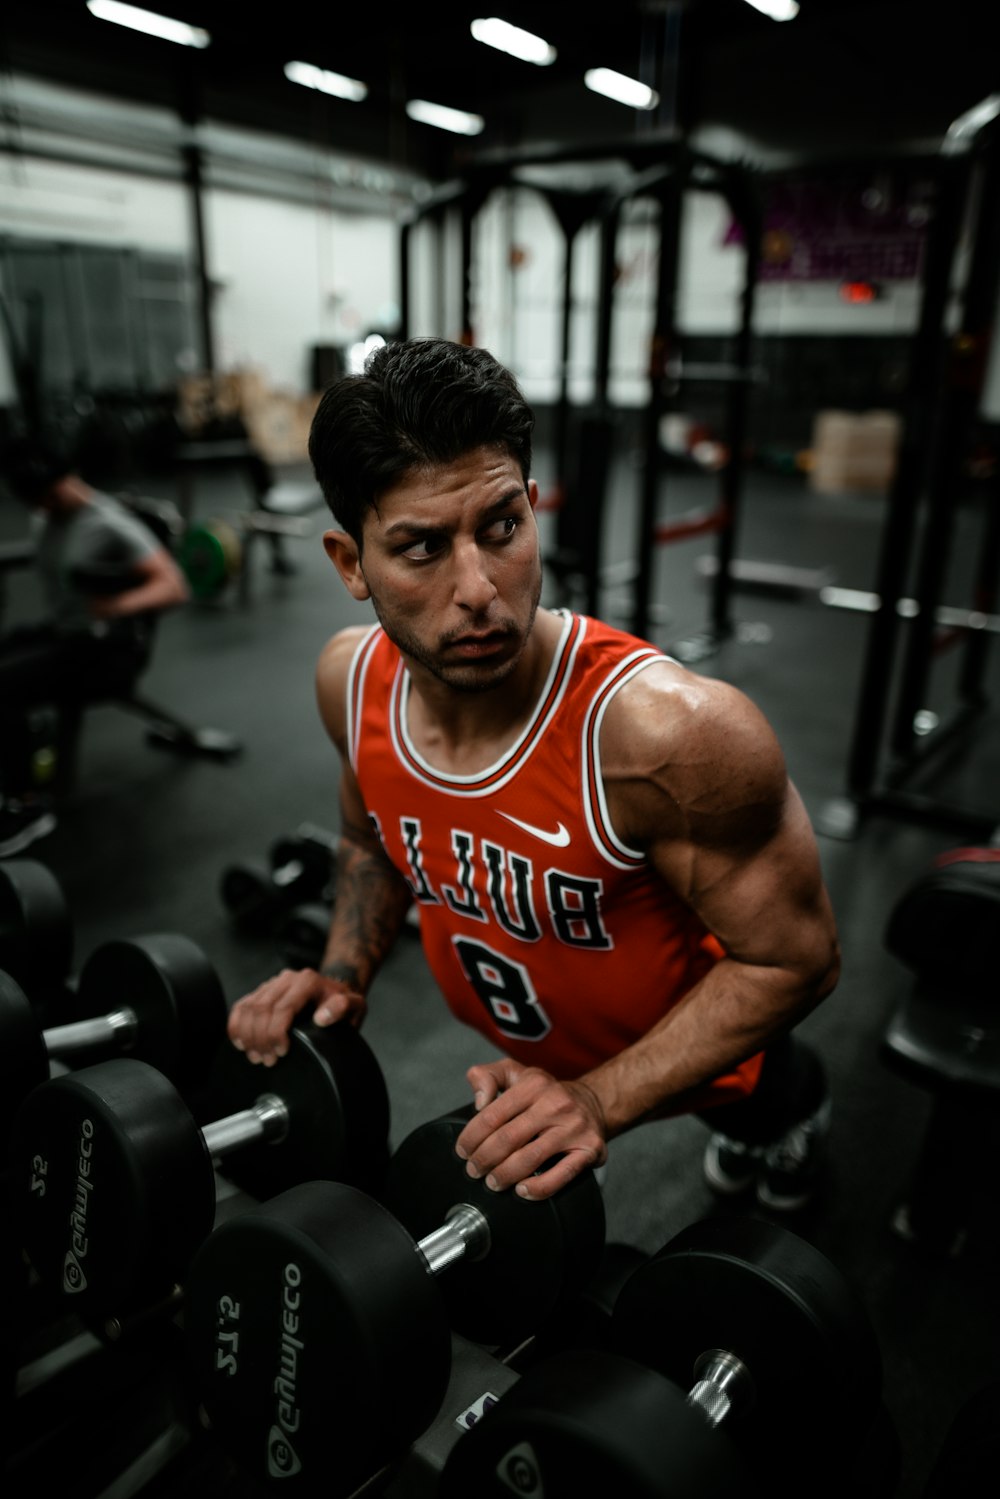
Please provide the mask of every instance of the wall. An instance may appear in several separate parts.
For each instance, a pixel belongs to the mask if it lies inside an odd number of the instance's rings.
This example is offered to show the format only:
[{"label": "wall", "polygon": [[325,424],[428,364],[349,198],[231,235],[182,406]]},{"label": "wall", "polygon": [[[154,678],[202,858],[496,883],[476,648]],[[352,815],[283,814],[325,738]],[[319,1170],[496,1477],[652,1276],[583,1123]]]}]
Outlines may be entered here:
[{"label": "wall", "polygon": [[[0,241],[115,247],[177,256],[194,267],[196,242],[191,195],[183,179],[185,146],[198,145],[204,160],[203,218],[207,260],[212,283],[217,368],[253,366],[277,389],[308,390],[311,347],[322,343],[347,344],[372,326],[384,326],[398,316],[398,220],[420,186],[413,178],[367,163],[233,129],[208,126],[191,135],[165,112],[122,105],[21,77],[7,78],[0,97],[10,126],[0,143]],[[7,344],[0,344],[0,406],[8,406],[16,396]],[[198,367],[199,349],[187,345],[177,349],[177,377]]]},{"label": "wall", "polygon": [[[204,218],[219,369],[252,366],[276,389],[302,393],[310,387],[310,350],[317,344],[348,345],[371,328],[392,327],[400,309],[399,242],[403,219],[418,212],[429,186],[397,169],[210,123],[190,133],[165,112],[128,106],[18,76],[0,82],[8,128],[0,146],[0,237],[126,246],[195,261],[191,197],[182,179],[183,154],[192,144],[201,151],[205,168]],[[542,404],[558,396],[565,240],[544,193],[528,186],[494,191],[474,221],[473,334],[516,369],[530,398]],[[810,357],[836,364],[836,342],[855,364],[866,339],[874,370],[896,355],[917,324],[916,282],[887,279],[879,302],[846,306],[830,281],[766,281],[757,288],[755,325],[762,347],[810,339]],[[744,251],[729,239],[730,214],[717,194],[693,190],[684,196],[677,323],[695,358],[699,339],[717,353],[738,321]],[[609,394],[620,405],[642,406],[648,398],[648,365],[659,244],[650,201],[639,198],[627,205],[619,237]],[[413,236],[411,331],[460,335],[460,265],[454,224],[440,234],[423,227]],[[595,222],[576,235],[572,279],[570,398],[585,402],[593,392],[599,237]],[[8,357],[0,352],[0,407],[15,396]],[[198,349],[188,346],[176,350],[177,376],[198,365]]]}]

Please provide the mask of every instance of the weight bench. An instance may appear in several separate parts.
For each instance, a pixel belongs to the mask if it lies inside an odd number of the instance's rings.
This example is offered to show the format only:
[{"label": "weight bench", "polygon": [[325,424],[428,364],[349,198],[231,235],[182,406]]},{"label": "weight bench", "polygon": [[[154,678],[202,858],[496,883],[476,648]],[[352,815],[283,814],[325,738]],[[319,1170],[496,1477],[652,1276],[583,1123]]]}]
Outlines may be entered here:
[{"label": "weight bench", "polygon": [[890,915],[884,938],[887,949],[917,974],[913,990],[891,1016],[880,1046],[881,1059],[893,1072],[933,1095],[933,1106],[905,1201],[894,1215],[893,1228],[903,1238],[936,1254],[957,1256],[965,1247],[984,1189],[995,1196],[995,1154],[990,1139],[1000,1144],[1000,995],[997,979],[997,937],[1000,932],[1000,847],[959,848],[943,855],[903,893]]},{"label": "weight bench", "polygon": [[[57,718],[56,744],[57,783],[59,791],[65,794],[75,783],[84,716],[93,706],[111,705],[140,718],[148,725],[146,739],[149,744],[181,754],[229,761],[241,753],[243,744],[233,735],[220,729],[195,725],[147,697],[140,689],[140,683],[149,663],[149,656],[130,681],[113,688],[99,688],[82,699],[53,705]],[[158,621],[149,618],[150,652]]]}]

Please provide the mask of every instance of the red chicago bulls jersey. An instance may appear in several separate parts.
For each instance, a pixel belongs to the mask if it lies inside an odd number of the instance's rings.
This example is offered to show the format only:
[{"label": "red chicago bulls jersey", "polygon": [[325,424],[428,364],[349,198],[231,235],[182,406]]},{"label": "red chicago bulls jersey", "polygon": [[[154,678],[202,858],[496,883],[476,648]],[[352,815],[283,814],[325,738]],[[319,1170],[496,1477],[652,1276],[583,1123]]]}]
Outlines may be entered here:
[{"label": "red chicago bulls jersey", "polygon": [[[610,825],[601,774],[600,733],[604,714],[618,690],[651,663],[666,659],[655,647],[589,618],[558,610],[564,623],[546,681],[529,722],[516,741],[493,765],[473,776],[441,773],[418,753],[408,731],[409,677],[398,652],[377,625],[370,630],[356,652],[349,675],[348,743],[351,764],[381,843],[418,901],[423,945],[435,979],[455,1017],[480,1031],[501,1052],[567,1079],[577,1076],[636,1042],[717,960],[722,950],[697,916],[657,876],[640,852],[625,845]],[[690,1107],[742,1097],[754,1088],[761,1064],[758,1056],[718,1082]]]}]

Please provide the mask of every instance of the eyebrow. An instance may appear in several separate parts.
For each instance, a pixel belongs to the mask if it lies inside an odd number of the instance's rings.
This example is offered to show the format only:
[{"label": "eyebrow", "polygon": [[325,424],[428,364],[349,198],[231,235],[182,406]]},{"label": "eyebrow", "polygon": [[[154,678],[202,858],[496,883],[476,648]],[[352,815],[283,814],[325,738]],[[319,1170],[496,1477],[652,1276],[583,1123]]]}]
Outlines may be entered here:
[{"label": "eyebrow", "polygon": [[[439,523],[418,522],[404,517],[391,523],[383,533],[384,539],[399,535],[425,536],[439,533],[447,528]],[[481,514],[480,521],[484,520],[510,508],[513,502],[528,495],[524,485],[513,488],[485,507]]]}]

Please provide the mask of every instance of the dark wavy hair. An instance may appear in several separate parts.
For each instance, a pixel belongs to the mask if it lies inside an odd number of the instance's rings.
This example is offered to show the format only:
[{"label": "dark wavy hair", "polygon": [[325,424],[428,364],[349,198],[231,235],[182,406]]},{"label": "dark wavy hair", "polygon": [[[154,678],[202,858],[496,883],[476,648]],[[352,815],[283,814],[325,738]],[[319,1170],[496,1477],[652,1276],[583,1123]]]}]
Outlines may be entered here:
[{"label": "dark wavy hair", "polygon": [[36,505],[54,484],[75,470],[69,449],[56,439],[42,439],[32,435],[20,434],[7,439],[0,449],[0,476],[6,488],[21,502],[30,506]]},{"label": "dark wavy hair", "polygon": [[360,545],[364,516],[389,489],[423,466],[452,462],[478,447],[495,447],[509,454],[518,464],[526,483],[530,472],[534,416],[513,375],[486,350],[430,337],[391,342],[372,352],[362,373],[343,377],[326,388],[312,422],[308,451],[315,475],[336,522]]}]

